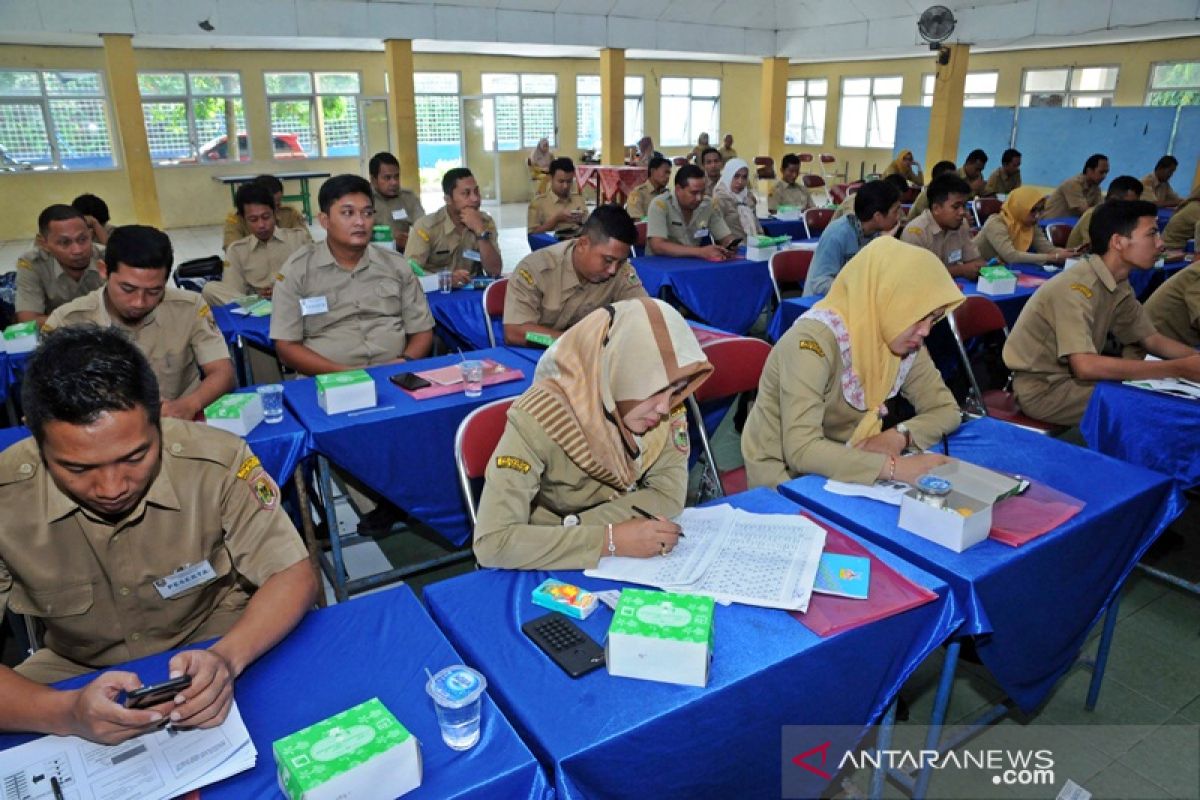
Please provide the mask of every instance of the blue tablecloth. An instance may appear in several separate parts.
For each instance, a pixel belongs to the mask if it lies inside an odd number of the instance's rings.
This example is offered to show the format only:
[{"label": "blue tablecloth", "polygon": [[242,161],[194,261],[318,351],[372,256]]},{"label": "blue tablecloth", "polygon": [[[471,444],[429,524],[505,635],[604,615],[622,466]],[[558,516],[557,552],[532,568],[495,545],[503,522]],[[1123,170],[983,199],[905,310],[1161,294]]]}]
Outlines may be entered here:
[{"label": "blue tablecloth", "polygon": [[25,352],[20,354],[3,354],[3,359],[0,363],[1,370],[0,375],[0,382],[5,386],[0,392],[0,402],[7,398],[8,392],[15,392],[18,388],[27,361],[30,354]]},{"label": "blue tablecloth", "polygon": [[665,289],[670,289],[671,296],[702,321],[722,330],[745,334],[755,322],[770,297],[772,290],[766,263],[739,258],[721,262],[709,262],[699,258],[685,258],[661,256],[646,256],[631,259],[648,294],[653,297],[662,297]]},{"label": "blue tablecloth", "polygon": [[791,220],[780,220],[771,218],[760,220],[764,233],[769,236],[789,236],[794,240],[804,240],[808,238],[808,230],[803,219]]},{"label": "blue tablecloth", "polygon": [[[1154,288],[1188,265],[1187,261],[1180,260],[1166,263],[1163,267],[1141,270],[1136,269],[1131,272],[1128,279],[1136,297],[1143,301],[1147,298]],[[1045,277],[1051,277],[1061,271],[1061,267],[1052,271],[1045,270],[1041,265],[1023,263],[1008,265],[1012,270]]]},{"label": "blue tablecloth", "polygon": [[[487,334],[487,323],[482,306],[483,290],[458,289],[448,293],[433,292],[425,294],[430,310],[437,324],[437,333],[445,341],[464,350],[484,349],[490,346]],[[502,322],[498,319],[492,323],[497,345],[504,343]]]},{"label": "blue tablecloth", "polygon": [[[249,667],[237,681],[235,698],[258,755],[255,768],[201,789],[204,800],[280,797],[272,748],[273,741],[376,696],[421,743],[424,783],[405,798],[491,797],[542,800],[552,797],[544,773],[492,700],[485,696],[480,741],[471,751],[457,752],[443,745],[430,697],[425,693],[426,671],[462,662],[406,585],[311,612],[287,638]],[[170,652],[132,662],[126,668],[136,671],[147,682],[165,679]],[[34,737],[19,735],[0,735],[0,748],[11,747]],[[67,689],[85,684],[88,676],[60,684]]]},{"label": "blue tablecloth", "polygon": [[232,313],[232,309],[237,307],[236,303],[224,306],[217,307],[212,310],[214,320],[225,338],[228,345],[233,347],[239,337],[244,341],[274,352],[274,345],[269,333],[271,316],[256,317]]},{"label": "blue tablecloth", "polygon": [[8,370],[8,357],[6,353],[0,353],[0,404],[4,403],[7,398],[10,386],[10,382]]},{"label": "blue tablecloth", "polygon": [[[783,611],[735,605],[716,607],[714,656],[706,689],[611,677],[602,669],[575,680],[567,676],[520,631],[520,625],[547,612],[530,601],[531,590],[550,575],[592,589],[619,588],[622,584],[587,578],[580,572],[477,571],[428,586],[423,594],[431,614],[468,661],[488,675],[491,694],[553,777],[558,799],[622,797],[687,798],[779,797],[781,792],[780,728],[784,724],[845,725],[857,730],[878,718],[905,679],[962,621],[943,582],[886,553],[879,555],[910,579],[940,594],[935,602],[822,640]],[[728,498],[733,505],[760,513],[795,513],[798,507],[766,489]],[[613,614],[604,606],[579,625],[597,641],[602,641]],[[806,796],[816,796],[825,782],[814,776]]]},{"label": "blue tablecloth", "polygon": [[558,243],[559,239],[552,233],[547,232],[545,233],[539,233],[527,234],[528,242],[531,252],[535,252],[541,249]]},{"label": "blue tablecloth", "polygon": [[951,455],[997,470],[1026,475],[1087,503],[1080,513],[1057,529],[1016,549],[989,539],[959,554],[897,527],[898,507],[863,498],[841,496],[824,491],[825,477],[810,475],[783,484],[779,491],[942,578],[951,585],[968,617],[964,633],[978,635],[977,653],[1004,690],[1028,713],[1038,706],[1074,661],[1090,630],[1147,547],[1183,508],[1182,497],[1166,476],[985,417],[969,423],[950,439]]},{"label": "blue tablecloth", "polygon": [[461,357],[457,354],[368,369],[375,380],[378,403],[377,407],[328,416],[318,405],[315,381],[310,378],[285,383],[285,402],[310,434],[313,449],[458,546],[467,542],[471,533],[464,501],[461,497],[453,455],[453,441],[459,423],[473,409],[497,399],[518,395],[530,385],[533,371],[531,360],[501,347],[468,353],[473,358],[488,358],[523,371],[525,378],[484,388],[480,398],[468,398],[461,392],[423,400],[415,400],[387,380],[390,375],[407,371],[417,372],[458,363]]},{"label": "blue tablecloth", "polygon": [[1090,448],[1118,459],[1143,466],[1174,478],[1183,490],[1200,485],[1200,402],[1102,380],[1097,384],[1080,425],[1082,433]]}]

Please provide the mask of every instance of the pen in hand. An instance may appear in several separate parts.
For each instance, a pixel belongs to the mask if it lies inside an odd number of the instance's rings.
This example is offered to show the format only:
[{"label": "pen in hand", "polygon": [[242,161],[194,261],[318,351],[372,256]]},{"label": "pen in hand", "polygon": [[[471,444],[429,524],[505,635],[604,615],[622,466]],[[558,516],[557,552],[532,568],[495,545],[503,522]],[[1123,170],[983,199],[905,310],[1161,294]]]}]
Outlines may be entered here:
[{"label": "pen in hand", "polygon": [[[659,517],[635,505],[632,506],[632,510],[644,518],[651,520],[658,520]],[[681,529],[679,533],[679,538],[687,538]]]}]

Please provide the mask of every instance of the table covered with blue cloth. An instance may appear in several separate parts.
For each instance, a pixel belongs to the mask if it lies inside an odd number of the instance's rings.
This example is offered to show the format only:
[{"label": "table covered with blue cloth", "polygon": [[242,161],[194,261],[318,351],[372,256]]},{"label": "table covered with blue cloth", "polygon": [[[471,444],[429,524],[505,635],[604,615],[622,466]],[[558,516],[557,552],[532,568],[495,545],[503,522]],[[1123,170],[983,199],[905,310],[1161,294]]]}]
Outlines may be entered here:
[{"label": "table covered with blue cloth", "polygon": [[556,244],[560,241],[554,233],[547,232],[541,233],[531,233],[526,235],[531,252],[535,252],[546,247]]},{"label": "table covered with blue cloth", "polygon": [[471,531],[455,468],[453,442],[458,425],[471,410],[495,400],[518,395],[530,385],[533,372],[532,361],[505,348],[500,347],[467,353],[470,358],[489,359],[523,371],[523,378],[483,388],[481,397],[468,398],[461,392],[417,401],[390,382],[389,376],[403,372],[418,372],[460,363],[462,356],[455,354],[368,369],[375,382],[378,402],[374,408],[329,415],[318,406],[315,379],[294,380],[284,384],[285,402],[311,436],[312,448],[457,546],[469,540]]},{"label": "table covered with blue cloth", "polygon": [[1174,478],[1184,490],[1200,484],[1200,401],[1129,386],[1116,382],[1102,381],[1097,383],[1080,424],[1081,431],[1090,448],[1118,459],[1145,467]]},{"label": "table covered with blue cloth", "polygon": [[214,320],[229,346],[235,346],[239,338],[245,342],[250,343],[274,352],[274,345],[269,332],[271,319],[270,315],[258,317],[233,313],[232,309],[238,308],[237,303],[212,308]]},{"label": "table covered with blue cloth", "polygon": [[[1128,279],[1136,297],[1144,302],[1156,287],[1187,266],[1191,262],[1182,259],[1166,263],[1161,267],[1156,267],[1149,269],[1135,269],[1131,271]],[[1048,271],[1041,265],[1025,263],[1007,265],[1011,270],[1049,278],[1061,271],[1061,266]]]},{"label": "table covered with blue cloth", "polygon": [[[272,742],[376,696],[421,743],[423,784],[405,798],[485,797],[542,800],[552,797],[543,771],[488,695],[484,694],[480,741],[471,751],[456,752],[443,744],[431,699],[425,691],[426,669],[433,671],[463,662],[406,585],[309,613],[292,633],[243,672],[235,684],[235,699],[258,756],[253,768],[201,789],[203,800],[248,800],[280,797]],[[135,671],[146,684],[166,679],[170,652],[137,660],[120,668]],[[8,748],[34,737],[12,734],[0,736],[0,748]],[[89,682],[91,675],[59,683],[60,688],[76,688]]]},{"label": "table covered with blue cloth", "polygon": [[[482,303],[484,291],[467,288],[460,288],[447,293],[431,292],[426,294],[426,299],[437,326],[437,331],[444,341],[463,350],[483,349],[491,346],[487,334],[487,322]],[[497,344],[503,344],[503,332],[501,319],[493,320],[492,325]]]},{"label": "table covered with blue cloth", "polygon": [[1081,512],[1049,533],[1014,549],[990,538],[959,554],[898,527],[898,507],[865,498],[836,495],[825,490],[825,477],[810,474],[780,485],[780,492],[949,582],[968,618],[963,632],[975,636],[978,656],[1010,697],[1027,713],[1038,706],[1074,661],[1089,632],[1146,549],[1183,508],[1182,496],[1166,476],[986,417],[966,424],[950,438],[950,455],[998,471],[1027,476],[1086,503]]},{"label": "table covered with blue cloth", "polygon": [[766,262],[737,258],[726,261],[710,262],[700,258],[659,256],[642,256],[631,260],[650,297],[663,297],[666,290],[670,290],[670,296],[702,321],[722,330],[743,334],[751,328],[766,305],[772,291]]},{"label": "table covered with blue cloth", "polygon": [[801,240],[809,238],[809,231],[803,218],[795,220],[781,220],[773,218],[759,220],[765,234],[769,236],[788,236],[795,240]]},{"label": "table covered with blue cloth", "polygon": [[[620,588],[625,584],[588,578],[582,572],[482,570],[430,585],[423,594],[432,616],[469,663],[487,675],[491,694],[553,778],[558,800],[637,797],[670,798],[778,797],[781,793],[780,737],[783,724],[842,725],[858,731],[879,717],[906,678],[962,621],[944,582],[873,547],[894,569],[938,594],[938,599],[914,609],[823,639],[781,610],[735,605],[716,607],[713,657],[706,688],[613,677],[603,668],[573,680],[520,631],[520,625],[547,612],[530,601],[531,591],[549,576],[593,590]],[[797,513],[797,506],[771,491],[762,489],[727,498],[732,505],[757,513]],[[578,625],[597,642],[603,642],[613,612],[602,606]],[[814,775],[803,796],[816,796],[827,782]]]}]

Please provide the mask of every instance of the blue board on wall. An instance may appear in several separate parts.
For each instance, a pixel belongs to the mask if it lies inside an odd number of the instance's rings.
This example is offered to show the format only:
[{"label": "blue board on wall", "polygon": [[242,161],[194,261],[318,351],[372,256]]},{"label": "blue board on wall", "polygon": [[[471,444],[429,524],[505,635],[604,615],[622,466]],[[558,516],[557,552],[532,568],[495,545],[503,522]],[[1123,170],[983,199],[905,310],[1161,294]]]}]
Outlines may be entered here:
[{"label": "blue board on wall", "polygon": [[[1008,107],[989,108],[969,107],[963,109],[963,117],[956,163],[961,165],[970,151],[977,148],[983,149],[989,156],[986,174],[999,165],[1001,155],[1010,145],[1015,109]],[[910,148],[927,174],[932,167],[925,156],[928,139],[931,108],[903,106],[898,109],[894,153]]]},{"label": "blue board on wall", "polygon": [[1168,151],[1176,111],[1175,107],[1114,107],[1089,109],[1021,107],[1017,123],[1016,148],[1022,152],[1022,179],[1025,184],[1056,186],[1067,178],[1080,172],[1088,156],[1098,151],[1110,157],[1109,179],[1125,173],[1140,178],[1152,170],[1157,160]]},{"label": "blue board on wall", "polygon": [[[1178,193],[1184,196],[1188,195],[1196,173],[1197,163],[1200,158],[1200,106],[1185,106],[1180,109],[1178,124],[1171,153],[1178,159],[1179,165],[1171,184]],[[1140,177],[1147,173],[1139,173]]]}]

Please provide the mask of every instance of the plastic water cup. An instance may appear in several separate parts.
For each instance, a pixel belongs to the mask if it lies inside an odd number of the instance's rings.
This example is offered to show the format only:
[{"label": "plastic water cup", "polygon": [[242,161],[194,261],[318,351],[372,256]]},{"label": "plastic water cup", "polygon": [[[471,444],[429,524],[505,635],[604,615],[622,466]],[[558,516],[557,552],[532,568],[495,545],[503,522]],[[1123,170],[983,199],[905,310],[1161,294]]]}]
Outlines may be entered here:
[{"label": "plastic water cup", "polygon": [[284,416],[283,399],[283,386],[278,384],[259,385],[256,389],[263,406],[264,418],[267,423],[273,424],[281,422]]},{"label": "plastic water cup", "polygon": [[452,272],[449,268],[438,273],[438,281],[439,291],[442,293],[450,293],[452,288],[452,281],[453,277]]},{"label": "plastic water cup", "polygon": [[470,397],[478,397],[482,394],[483,378],[483,362],[476,360],[464,360],[460,365],[464,387],[465,396]]},{"label": "plastic water cup", "polygon": [[451,749],[462,751],[472,748],[480,740],[481,697],[487,685],[486,677],[474,670],[461,664],[445,668],[430,677],[425,689],[433,700],[443,740]]}]

